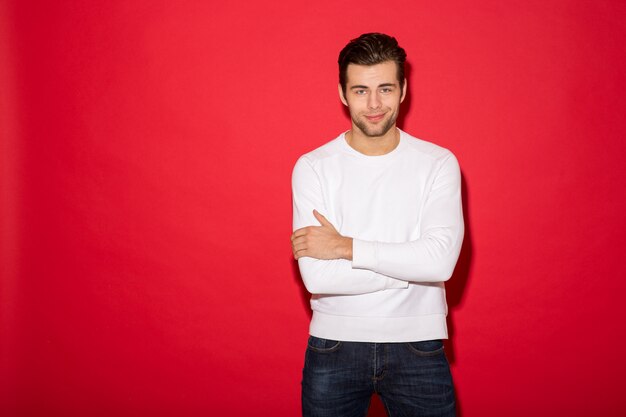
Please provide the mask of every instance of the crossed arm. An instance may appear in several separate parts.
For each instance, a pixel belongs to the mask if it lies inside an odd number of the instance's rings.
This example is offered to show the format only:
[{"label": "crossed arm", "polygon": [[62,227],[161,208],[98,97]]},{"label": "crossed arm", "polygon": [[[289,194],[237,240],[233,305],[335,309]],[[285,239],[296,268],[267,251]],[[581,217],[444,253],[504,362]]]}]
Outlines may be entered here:
[{"label": "crossed arm", "polygon": [[291,237],[293,255],[298,261],[302,277],[306,287],[312,294],[360,294],[392,289],[408,288],[408,282],[430,282],[445,281],[451,276],[459,254],[464,233],[460,186],[460,171],[455,158],[451,155],[440,164],[425,202],[421,217],[419,239],[397,243],[366,241],[341,235],[329,221],[316,210],[324,208],[320,181],[311,165],[301,158],[294,169],[293,181],[294,215],[294,231]]}]

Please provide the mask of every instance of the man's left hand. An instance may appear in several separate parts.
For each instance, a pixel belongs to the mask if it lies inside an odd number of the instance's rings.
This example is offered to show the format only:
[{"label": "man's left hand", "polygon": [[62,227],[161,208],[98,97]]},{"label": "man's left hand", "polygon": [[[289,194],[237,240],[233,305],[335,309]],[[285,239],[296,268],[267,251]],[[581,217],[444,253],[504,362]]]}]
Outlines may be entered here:
[{"label": "man's left hand", "polygon": [[339,234],[335,228],[325,217],[315,210],[312,213],[322,226],[309,226],[296,230],[291,236],[293,254],[296,260],[302,257],[308,257],[327,260],[332,259],[352,259],[352,239]]}]

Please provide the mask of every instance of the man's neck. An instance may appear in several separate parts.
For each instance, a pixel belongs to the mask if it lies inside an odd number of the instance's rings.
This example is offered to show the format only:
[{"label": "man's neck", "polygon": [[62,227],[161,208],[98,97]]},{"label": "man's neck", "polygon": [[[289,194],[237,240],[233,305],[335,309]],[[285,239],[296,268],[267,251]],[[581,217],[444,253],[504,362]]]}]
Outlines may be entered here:
[{"label": "man's neck", "polygon": [[351,130],[346,133],[345,137],[347,142],[352,148],[361,153],[368,156],[378,156],[386,154],[394,150],[398,146],[400,139],[400,132],[395,126],[390,129],[384,135],[375,137],[366,135],[357,128],[353,126]]}]

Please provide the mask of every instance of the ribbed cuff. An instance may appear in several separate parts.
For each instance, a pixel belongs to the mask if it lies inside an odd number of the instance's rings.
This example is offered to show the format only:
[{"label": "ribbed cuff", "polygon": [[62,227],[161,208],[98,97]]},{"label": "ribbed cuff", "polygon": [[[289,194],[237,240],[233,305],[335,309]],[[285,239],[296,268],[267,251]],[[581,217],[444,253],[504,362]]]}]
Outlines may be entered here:
[{"label": "ribbed cuff", "polygon": [[[377,251],[377,242],[364,241],[356,239],[353,239],[353,251],[352,268],[369,270],[375,272],[378,264]],[[404,289],[408,288],[408,281],[399,280],[391,277],[387,277],[385,285],[385,289]]]},{"label": "ribbed cuff", "polygon": [[365,241],[357,239],[353,239],[353,253],[352,266],[353,268],[370,270],[376,272],[377,263],[377,247],[376,242]]}]

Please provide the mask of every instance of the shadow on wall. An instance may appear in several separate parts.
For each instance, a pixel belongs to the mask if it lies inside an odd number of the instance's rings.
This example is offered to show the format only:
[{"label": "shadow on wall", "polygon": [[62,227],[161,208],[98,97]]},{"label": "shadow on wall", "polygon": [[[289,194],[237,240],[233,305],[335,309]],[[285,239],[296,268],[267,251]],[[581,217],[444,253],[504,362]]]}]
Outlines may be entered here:
[{"label": "shadow on wall", "polygon": [[[456,363],[455,315],[458,307],[462,306],[462,300],[465,293],[465,289],[468,281],[472,263],[473,247],[469,216],[469,200],[467,183],[462,172],[461,180],[463,212],[465,228],[465,232],[464,239],[459,258],[452,276],[446,283],[446,296],[448,307],[448,335],[449,339],[444,342],[447,358],[451,364]],[[463,417],[463,412],[457,385],[456,390],[456,411],[457,417]],[[384,416],[384,414],[379,414],[378,417]]]},{"label": "shadow on wall", "polygon": [[471,268],[473,248],[469,217],[469,200],[467,183],[463,174],[461,178],[462,188],[463,213],[465,226],[465,232],[464,239],[459,258],[456,265],[455,270],[450,280],[446,282],[446,295],[448,307],[448,323],[449,339],[446,343],[446,353],[451,364],[456,362],[455,347],[454,341],[455,325],[454,315],[457,308],[461,305],[469,275]]}]

